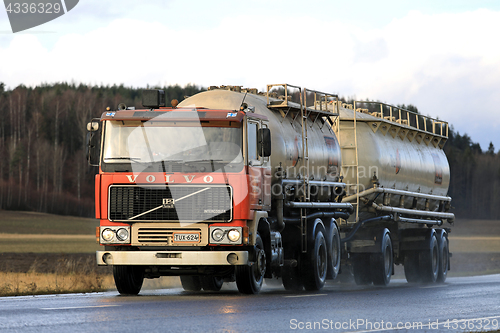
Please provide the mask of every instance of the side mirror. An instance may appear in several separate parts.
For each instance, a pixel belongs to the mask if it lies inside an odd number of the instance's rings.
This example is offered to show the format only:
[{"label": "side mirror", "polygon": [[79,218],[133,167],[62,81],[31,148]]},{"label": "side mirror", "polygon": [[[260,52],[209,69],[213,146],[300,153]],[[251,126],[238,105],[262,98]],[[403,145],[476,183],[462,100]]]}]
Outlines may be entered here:
[{"label": "side mirror", "polygon": [[258,130],[257,136],[258,146],[258,150],[259,156],[264,157],[269,157],[271,154],[271,134],[269,129],[267,128],[262,128]]},{"label": "side mirror", "polygon": [[100,140],[101,134],[99,121],[93,120],[87,124],[87,128],[86,143],[87,141],[86,150],[86,157],[90,165],[95,166],[99,166],[100,148]]}]

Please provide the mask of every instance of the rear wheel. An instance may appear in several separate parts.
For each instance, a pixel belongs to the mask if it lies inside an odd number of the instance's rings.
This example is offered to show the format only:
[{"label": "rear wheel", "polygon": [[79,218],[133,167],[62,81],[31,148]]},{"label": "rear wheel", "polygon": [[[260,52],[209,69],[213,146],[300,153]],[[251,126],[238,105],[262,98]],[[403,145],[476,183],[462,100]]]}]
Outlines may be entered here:
[{"label": "rear wheel", "polygon": [[447,277],[447,273],[449,269],[449,243],[446,231],[442,230],[440,234],[438,234],[439,254],[439,268],[438,273],[437,282],[444,283]]},{"label": "rear wheel", "polygon": [[420,269],[421,273],[422,281],[426,283],[436,283],[439,273],[439,246],[437,239],[436,234],[433,229],[431,235],[428,240],[428,249],[420,251]]},{"label": "rear wheel", "polygon": [[238,289],[241,293],[248,294],[256,294],[260,292],[264,278],[265,273],[266,269],[266,255],[265,253],[262,239],[257,232],[256,238],[255,251],[256,255],[256,259],[254,263],[250,266],[236,266],[235,276]]},{"label": "rear wheel", "polygon": [[115,282],[117,289],[120,294],[131,295],[137,295],[141,290],[144,278],[144,267],[140,266],[116,265],[113,268],[113,274]]},{"label": "rear wheel", "polygon": [[199,276],[180,276],[181,283],[184,290],[189,291],[200,291],[202,287],[201,283],[200,278]]},{"label": "rear wheel", "polygon": [[328,260],[328,253],[326,241],[324,235],[323,230],[317,229],[314,239],[307,252],[307,260],[303,261],[303,267],[302,271],[303,283],[306,290],[319,290],[324,286],[327,274]]},{"label": "rear wheel", "polygon": [[341,254],[341,244],[339,231],[336,222],[332,221],[330,229],[330,238],[328,242],[327,241],[328,247],[328,278],[336,279],[338,275],[340,270]]},{"label": "rear wheel", "polygon": [[221,288],[224,282],[222,277],[221,277],[210,275],[206,276],[202,276],[200,277],[201,283],[201,287],[206,291],[220,291]]},{"label": "rear wheel", "polygon": [[384,230],[383,234],[382,243],[382,253],[372,253],[370,257],[372,279],[374,284],[377,285],[387,286],[390,282],[392,274],[393,264],[393,255],[392,242],[390,236],[389,230]]}]

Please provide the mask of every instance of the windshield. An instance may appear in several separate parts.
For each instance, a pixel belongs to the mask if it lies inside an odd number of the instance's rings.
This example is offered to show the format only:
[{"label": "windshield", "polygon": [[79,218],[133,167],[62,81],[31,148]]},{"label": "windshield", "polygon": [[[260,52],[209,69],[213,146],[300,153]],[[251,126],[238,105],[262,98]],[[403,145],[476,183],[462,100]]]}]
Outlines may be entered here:
[{"label": "windshield", "polygon": [[224,167],[224,172],[236,172],[241,170],[243,166],[243,159],[241,151],[242,141],[242,127],[217,127],[201,126],[200,122],[150,121],[145,122],[137,121],[107,121],[105,128],[103,152],[103,171],[128,171],[141,172],[148,168],[153,169],[149,171],[179,172],[183,171],[195,172],[216,171]]}]

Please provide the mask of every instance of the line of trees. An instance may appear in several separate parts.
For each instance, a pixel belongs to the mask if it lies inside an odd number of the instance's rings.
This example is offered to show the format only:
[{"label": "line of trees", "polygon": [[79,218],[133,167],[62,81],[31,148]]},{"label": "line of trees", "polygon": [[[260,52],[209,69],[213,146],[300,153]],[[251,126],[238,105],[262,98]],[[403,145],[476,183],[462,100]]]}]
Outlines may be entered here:
[{"label": "line of trees", "polygon": [[[92,86],[61,83],[30,88],[21,85],[12,90],[7,91],[4,84],[0,82],[0,209],[27,210],[66,215],[72,215],[93,217],[94,213],[94,176],[97,170],[88,166],[85,156],[86,123],[94,117],[98,117],[109,107],[114,110],[119,103],[137,107],[141,106],[141,90],[122,86]],[[177,86],[162,87],[165,91],[167,101],[174,99],[182,100],[186,96],[198,93],[202,89],[193,85],[183,87]]]},{"label": "line of trees", "polygon": [[[62,83],[40,86],[33,88],[19,86],[12,90],[5,90],[4,84],[0,83],[0,209],[37,211],[65,215],[94,216],[94,176],[97,170],[88,166],[85,156],[86,123],[93,117],[98,117],[109,107],[114,110],[120,102],[130,106],[141,107],[141,89],[118,86],[91,86]],[[451,178],[449,195],[453,198],[452,205],[457,216],[463,218],[500,219],[500,152],[496,153],[492,142],[486,152],[466,134],[461,135],[451,128],[448,142],[444,147],[450,164]],[[167,102],[173,99],[182,100],[205,89],[194,85],[181,86],[162,87],[165,91]],[[417,112],[416,106],[399,106]]]},{"label": "line of trees", "polygon": [[451,178],[450,182],[449,195],[453,198],[452,205],[456,216],[462,217],[484,219],[500,219],[500,150],[496,154],[494,145],[490,142],[488,149],[484,152],[478,143],[473,142],[467,134],[462,135],[452,130],[450,132],[449,139],[444,148],[446,154],[450,165]]},{"label": "line of trees", "polygon": [[[464,218],[493,219],[500,219],[500,150],[495,153],[495,148],[492,142],[490,142],[487,150],[482,150],[480,144],[475,142],[466,134],[461,135],[450,126],[449,137],[444,148],[450,167],[450,178],[449,195],[452,199],[453,212],[459,217]],[[419,113],[418,107],[411,105],[398,105],[398,107]]]}]

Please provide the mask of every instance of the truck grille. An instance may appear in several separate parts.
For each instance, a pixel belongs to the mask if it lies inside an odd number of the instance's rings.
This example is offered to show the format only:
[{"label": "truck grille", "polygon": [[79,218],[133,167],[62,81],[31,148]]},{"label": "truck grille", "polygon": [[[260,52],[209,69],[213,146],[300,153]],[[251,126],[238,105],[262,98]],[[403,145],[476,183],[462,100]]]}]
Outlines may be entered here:
[{"label": "truck grille", "polygon": [[181,185],[159,186],[145,186],[126,185],[122,186],[111,186],[109,192],[109,221],[155,221],[188,222],[210,221],[219,222],[228,222],[232,220],[232,192],[230,186],[185,186]]}]

